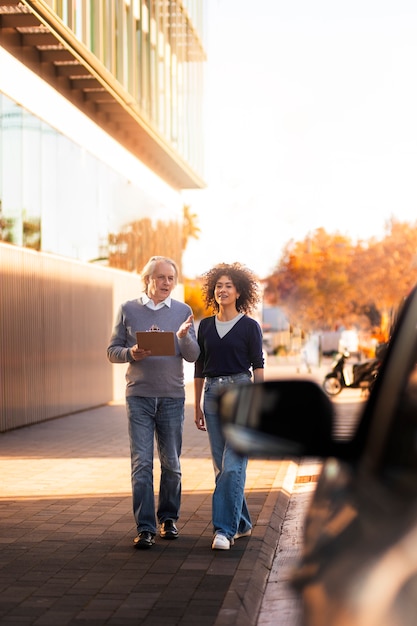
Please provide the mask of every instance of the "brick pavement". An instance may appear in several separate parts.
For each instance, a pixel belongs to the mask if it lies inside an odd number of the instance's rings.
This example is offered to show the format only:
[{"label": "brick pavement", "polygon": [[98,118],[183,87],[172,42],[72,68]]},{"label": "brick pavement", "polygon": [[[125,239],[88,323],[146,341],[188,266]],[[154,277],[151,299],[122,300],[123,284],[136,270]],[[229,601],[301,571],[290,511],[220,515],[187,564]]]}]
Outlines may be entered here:
[{"label": "brick pavement", "polygon": [[[64,626],[68,625],[159,626],[195,625],[204,626],[252,626],[256,623],[297,469],[297,463],[250,459],[247,477],[247,498],[254,524],[253,537],[239,539],[229,552],[211,551],[211,497],[214,481],[207,436],[196,429],[193,422],[192,387],[188,384],[182,465],[183,471],[183,496],[178,541],[163,541],[159,537],[150,551],[137,551],[132,546],[135,529],[131,508],[129,451],[124,403],[117,403],[0,435],[0,626]],[[158,480],[159,465],[157,461],[155,475]]]}]

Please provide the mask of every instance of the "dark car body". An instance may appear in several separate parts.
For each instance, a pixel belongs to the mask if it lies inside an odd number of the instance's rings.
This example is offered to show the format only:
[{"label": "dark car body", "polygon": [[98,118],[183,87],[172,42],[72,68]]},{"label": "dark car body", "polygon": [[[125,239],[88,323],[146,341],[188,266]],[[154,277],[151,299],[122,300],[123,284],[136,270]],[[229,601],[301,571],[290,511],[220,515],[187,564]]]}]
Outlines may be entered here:
[{"label": "dark car body", "polygon": [[277,458],[310,457],[323,459],[322,471],[305,520],[302,556],[294,571],[292,583],[303,596],[303,623],[307,626],[416,626],[417,622],[417,291],[414,287],[402,306],[393,330],[379,374],[364,408],[353,436],[348,442],[334,438],[334,405],[318,385],[310,380],[289,380],[269,381],[228,390],[218,400],[226,437],[239,453]]}]

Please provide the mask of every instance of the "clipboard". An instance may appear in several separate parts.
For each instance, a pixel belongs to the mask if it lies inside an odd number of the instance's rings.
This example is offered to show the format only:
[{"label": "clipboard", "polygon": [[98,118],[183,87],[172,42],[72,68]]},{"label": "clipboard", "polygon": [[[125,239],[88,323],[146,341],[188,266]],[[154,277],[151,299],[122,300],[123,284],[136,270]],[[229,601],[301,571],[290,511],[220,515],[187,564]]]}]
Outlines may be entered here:
[{"label": "clipboard", "polygon": [[152,352],[151,356],[174,356],[176,353],[175,348],[174,333],[170,331],[136,331],[136,338],[138,347],[144,349],[149,350]]}]

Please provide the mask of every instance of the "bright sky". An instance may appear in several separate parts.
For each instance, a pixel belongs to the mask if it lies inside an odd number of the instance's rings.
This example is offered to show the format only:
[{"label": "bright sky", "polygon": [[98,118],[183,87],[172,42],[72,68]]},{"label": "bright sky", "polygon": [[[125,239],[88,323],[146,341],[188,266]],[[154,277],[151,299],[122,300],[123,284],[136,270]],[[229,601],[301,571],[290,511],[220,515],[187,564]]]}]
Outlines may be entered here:
[{"label": "bright sky", "polygon": [[317,227],[361,239],[383,235],[386,221],[393,216],[407,222],[417,222],[417,2],[413,0],[265,0],[261,3],[247,0],[209,0],[209,31],[206,100],[208,189],[187,194],[185,198],[199,217],[200,239],[189,243],[183,259],[185,276],[194,277],[221,261],[241,261],[264,278],[273,269],[280,257],[284,245],[292,239],[300,240]]}]

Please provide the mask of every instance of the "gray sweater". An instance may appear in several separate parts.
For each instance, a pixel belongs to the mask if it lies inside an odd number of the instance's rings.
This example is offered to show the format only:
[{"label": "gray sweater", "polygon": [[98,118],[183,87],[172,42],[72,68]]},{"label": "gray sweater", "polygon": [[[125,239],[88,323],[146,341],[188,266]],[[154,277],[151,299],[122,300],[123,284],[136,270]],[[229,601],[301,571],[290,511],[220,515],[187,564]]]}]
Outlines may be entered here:
[{"label": "gray sweater", "polygon": [[[176,333],[181,325],[192,313],[192,309],[186,304],[171,298],[171,307],[165,306],[158,310],[153,310],[146,306],[139,299],[125,302],[119,309],[115,324],[107,351],[107,357],[111,363],[129,363],[126,374],[126,396],[159,397],[185,398],[183,358],[189,362],[193,362],[198,358],[200,350],[197,341],[194,326],[192,326],[184,338],[178,339]],[[176,356],[150,356],[141,361],[133,361],[129,351],[136,343],[136,331],[147,331],[154,325],[163,331],[174,331],[176,351]]]}]

